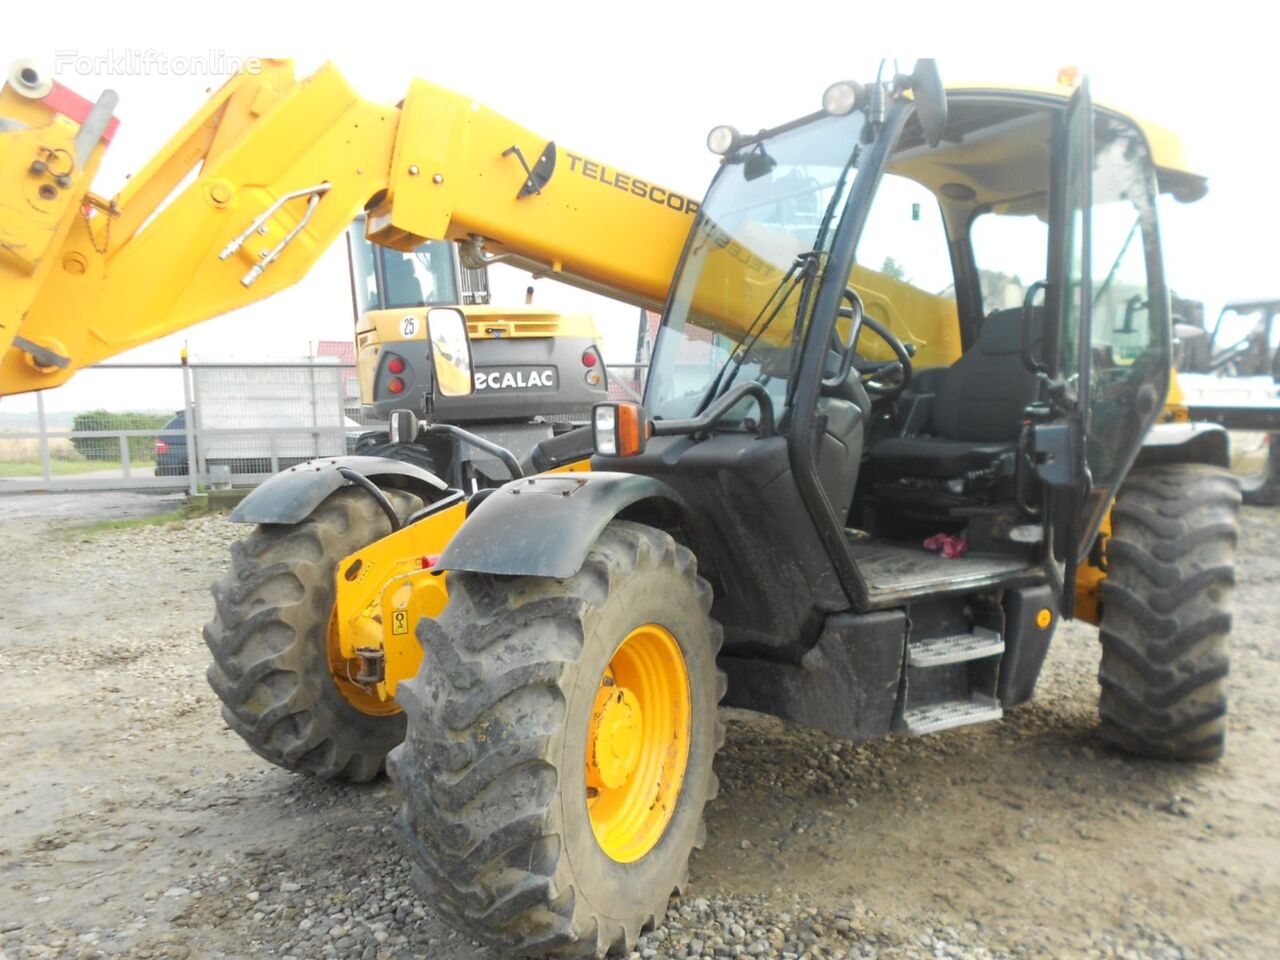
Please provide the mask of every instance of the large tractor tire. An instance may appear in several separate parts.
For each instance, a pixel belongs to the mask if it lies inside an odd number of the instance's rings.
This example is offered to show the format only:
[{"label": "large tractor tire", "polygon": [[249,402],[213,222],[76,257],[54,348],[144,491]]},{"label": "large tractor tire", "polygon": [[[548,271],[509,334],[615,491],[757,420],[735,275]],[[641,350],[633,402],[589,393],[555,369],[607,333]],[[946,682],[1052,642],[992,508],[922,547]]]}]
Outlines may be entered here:
[{"label": "large tractor tire", "polygon": [[[339,656],[334,615],[336,564],[342,557],[390,533],[390,522],[369,493],[352,486],[334,492],[306,519],[296,524],[260,524],[246,539],[233,544],[231,569],[213,587],[216,614],[203,633],[214,660],[208,671],[208,682],[223,702],[222,716],[258,755],[283,768],[324,778],[363,782],[380,774],[388,752],[404,738],[405,718],[396,702],[385,703],[349,679],[349,664]],[[423,505],[420,497],[390,488],[384,491],[402,519]]]},{"label": "large tractor tire", "polygon": [[589,957],[629,949],[644,928],[664,917],[671,893],[686,884],[690,852],[704,842],[703,808],[719,789],[712,762],[724,735],[716,713],[726,682],[714,663],[723,633],[709,615],[713,591],[697,574],[695,556],[664,532],[639,524],[615,520],[604,529],[578,574],[564,581],[450,573],[450,602],[438,619],[419,622],[425,658],[419,675],[396,691],[408,717],[408,736],[389,758],[388,771],[405,799],[396,824],[414,865],[414,883],[425,900],[463,932],[519,956]]},{"label": "large tractor tire", "polygon": [[357,441],[353,452],[357,455],[380,457],[397,460],[415,465],[447,480],[447,464],[439,463],[439,457],[424,445],[419,443],[393,443],[389,441],[387,431],[363,433]]},{"label": "large tractor tire", "polygon": [[1125,479],[1112,512],[1112,532],[1107,549],[1108,572],[1102,586],[1100,705],[1103,738],[1124,750],[1167,760],[1213,760],[1223,753],[1227,708],[1226,695],[1240,495],[1236,479],[1225,469],[1199,464],[1174,464],[1136,470]]}]

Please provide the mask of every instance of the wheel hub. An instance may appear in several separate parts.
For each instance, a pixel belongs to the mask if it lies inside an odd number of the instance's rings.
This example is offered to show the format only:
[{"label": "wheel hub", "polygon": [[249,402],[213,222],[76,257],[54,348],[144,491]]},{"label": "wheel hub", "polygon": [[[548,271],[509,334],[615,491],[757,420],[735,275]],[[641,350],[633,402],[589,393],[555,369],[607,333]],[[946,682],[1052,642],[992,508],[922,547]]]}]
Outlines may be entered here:
[{"label": "wheel hub", "polygon": [[633,774],[640,760],[643,729],[643,718],[638,698],[631,689],[614,686],[602,685],[598,691],[592,718],[592,729],[589,736],[588,785],[615,789],[623,785]]},{"label": "wheel hub", "polygon": [[636,862],[657,845],[675,811],[685,779],[691,741],[692,699],[688,671],[678,642],[667,629],[653,622],[632,629],[614,652],[597,689],[587,729],[585,782],[586,802],[593,833],[602,850],[616,862]]}]

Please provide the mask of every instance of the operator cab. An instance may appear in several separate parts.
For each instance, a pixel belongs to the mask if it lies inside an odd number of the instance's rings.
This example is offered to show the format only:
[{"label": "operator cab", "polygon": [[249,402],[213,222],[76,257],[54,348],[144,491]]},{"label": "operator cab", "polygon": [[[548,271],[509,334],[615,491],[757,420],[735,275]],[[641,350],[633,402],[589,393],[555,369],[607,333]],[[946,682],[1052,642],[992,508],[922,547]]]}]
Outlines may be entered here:
[{"label": "operator cab", "polygon": [[[1168,389],[1170,343],[1168,295],[1160,272],[1154,201],[1159,188],[1193,200],[1204,190],[1199,178],[1156,168],[1146,128],[1119,114],[1093,109],[1084,92],[952,89],[940,107],[913,75],[851,97],[854,109],[818,113],[748,139],[719,127],[708,141],[723,149],[722,166],[701,208],[657,333],[644,407],[654,437],[643,454],[627,459],[598,456],[596,467],[659,475],[688,500],[707,554],[739,557],[719,586],[728,600],[716,608],[735,647],[798,656],[825,610],[883,610],[942,596],[1052,583],[1063,605],[1120,477],[1133,461]],[[744,578],[742,556],[759,561],[760,574]],[[901,95],[915,81],[916,98]]]}]

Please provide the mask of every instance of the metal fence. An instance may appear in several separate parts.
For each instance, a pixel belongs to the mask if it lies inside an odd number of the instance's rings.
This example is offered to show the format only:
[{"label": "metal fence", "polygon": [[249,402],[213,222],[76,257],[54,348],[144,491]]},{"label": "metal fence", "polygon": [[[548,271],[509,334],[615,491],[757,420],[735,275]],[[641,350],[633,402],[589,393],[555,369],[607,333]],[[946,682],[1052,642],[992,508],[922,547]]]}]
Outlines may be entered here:
[{"label": "metal fence", "polygon": [[[7,399],[0,406],[0,492],[148,488],[183,490],[193,493],[210,485],[252,485],[291,465],[311,459],[354,452],[362,434],[386,428],[382,420],[369,418],[361,407],[354,365],[319,360],[290,363],[111,364],[86,369],[66,386]],[[642,391],[646,365],[608,366],[611,398],[637,401]]]}]

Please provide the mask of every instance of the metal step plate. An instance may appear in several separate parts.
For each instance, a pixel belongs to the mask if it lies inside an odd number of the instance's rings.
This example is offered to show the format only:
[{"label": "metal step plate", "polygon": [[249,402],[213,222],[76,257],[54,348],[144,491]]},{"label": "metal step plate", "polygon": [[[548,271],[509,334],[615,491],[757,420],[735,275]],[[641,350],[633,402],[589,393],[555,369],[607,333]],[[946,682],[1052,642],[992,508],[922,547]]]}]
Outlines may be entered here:
[{"label": "metal step plate", "polygon": [[981,659],[1002,654],[1005,646],[1001,634],[987,628],[977,627],[972,633],[925,639],[911,642],[908,646],[908,666],[925,668]]},{"label": "metal step plate", "polygon": [[1004,713],[998,700],[980,695],[974,695],[971,700],[956,700],[910,709],[902,716],[906,732],[912,735],[920,735],[1000,719]]}]

